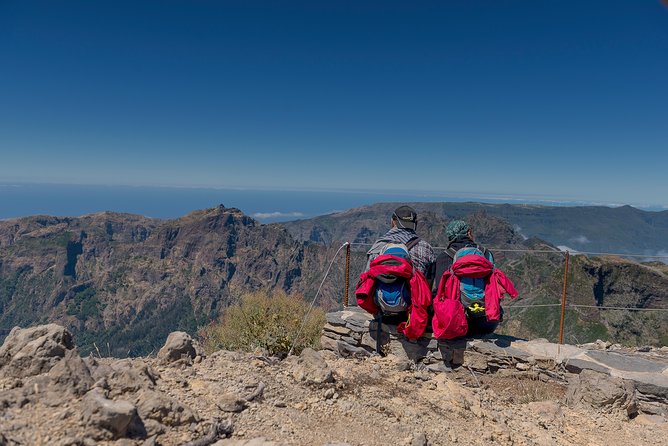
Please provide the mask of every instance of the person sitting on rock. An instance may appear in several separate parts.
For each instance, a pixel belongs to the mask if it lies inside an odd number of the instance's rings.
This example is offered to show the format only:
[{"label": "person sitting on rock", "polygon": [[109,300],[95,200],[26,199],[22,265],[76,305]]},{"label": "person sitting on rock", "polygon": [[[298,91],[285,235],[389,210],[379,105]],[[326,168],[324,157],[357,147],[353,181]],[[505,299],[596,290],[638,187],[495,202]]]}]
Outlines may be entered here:
[{"label": "person sitting on rock", "polygon": [[446,232],[449,241],[446,250],[437,257],[435,269],[437,280],[436,286],[437,294],[433,302],[434,316],[431,322],[435,337],[449,339],[465,335],[491,334],[502,320],[503,311],[500,306],[500,300],[506,293],[515,298],[518,294],[512,282],[494,264],[494,256],[489,250],[475,243],[473,239],[473,230],[469,224],[461,220],[454,220],[447,225]]},{"label": "person sitting on rock", "polygon": [[431,245],[418,237],[415,232],[417,225],[417,213],[410,206],[401,206],[394,211],[391,220],[391,229],[373,245],[367,254],[368,260],[366,269],[361,275],[356,290],[358,306],[375,315],[378,322],[386,316],[385,322],[397,323],[397,331],[404,334],[409,339],[417,339],[425,332],[429,317],[427,310],[431,302],[430,286],[425,275],[431,270],[435,257]]},{"label": "person sitting on rock", "polygon": [[365,270],[368,270],[371,262],[377,257],[388,243],[402,243],[406,245],[413,266],[423,274],[428,281],[433,280],[433,266],[436,259],[432,246],[427,242],[419,237],[416,233],[418,221],[418,214],[412,207],[404,205],[396,208],[391,217],[390,223],[391,227],[389,231],[376,241],[367,252],[367,262]]}]

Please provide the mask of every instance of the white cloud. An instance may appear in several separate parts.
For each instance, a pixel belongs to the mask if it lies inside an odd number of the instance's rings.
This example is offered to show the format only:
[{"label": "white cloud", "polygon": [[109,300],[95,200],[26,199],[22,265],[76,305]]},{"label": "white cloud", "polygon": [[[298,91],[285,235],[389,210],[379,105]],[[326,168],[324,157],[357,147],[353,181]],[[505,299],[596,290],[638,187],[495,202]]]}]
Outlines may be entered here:
[{"label": "white cloud", "polygon": [[252,214],[252,217],[262,220],[264,219],[283,218],[297,218],[304,217],[305,214],[298,212],[267,212],[265,213],[261,212]]},{"label": "white cloud", "polygon": [[647,257],[641,260],[647,262],[658,261],[663,263],[668,264],[668,251],[664,250],[660,250],[655,253],[656,254],[646,251],[646,253]]},{"label": "white cloud", "polygon": [[572,241],[583,244],[590,243],[590,241],[587,237],[583,235],[580,235],[576,237],[571,239]]},{"label": "white cloud", "polygon": [[560,245],[556,247],[561,251],[565,252],[567,251],[571,254],[578,254],[578,251],[565,245]]},{"label": "white cloud", "polygon": [[514,229],[516,233],[520,235],[523,239],[524,240],[528,240],[528,238],[524,233],[523,235],[522,230],[520,226],[518,225],[514,225]]}]

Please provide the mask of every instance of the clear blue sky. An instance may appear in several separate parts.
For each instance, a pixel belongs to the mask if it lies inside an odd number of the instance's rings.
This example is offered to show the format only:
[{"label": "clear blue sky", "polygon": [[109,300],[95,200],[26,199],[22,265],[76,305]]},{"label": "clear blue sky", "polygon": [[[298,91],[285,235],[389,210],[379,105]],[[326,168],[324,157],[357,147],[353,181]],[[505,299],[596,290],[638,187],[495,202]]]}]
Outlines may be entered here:
[{"label": "clear blue sky", "polygon": [[46,182],[55,183],[329,189],[372,189],[537,195],[619,203],[668,204],[668,9],[657,0],[495,1],[263,1],[0,1],[0,182]]}]

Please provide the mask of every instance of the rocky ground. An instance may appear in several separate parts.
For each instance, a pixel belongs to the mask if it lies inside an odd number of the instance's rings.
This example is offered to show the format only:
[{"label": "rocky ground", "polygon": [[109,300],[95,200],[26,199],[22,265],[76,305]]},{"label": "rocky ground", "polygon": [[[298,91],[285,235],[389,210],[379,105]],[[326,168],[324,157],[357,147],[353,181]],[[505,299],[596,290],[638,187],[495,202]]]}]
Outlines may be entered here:
[{"label": "rocky ground", "polygon": [[79,357],[69,332],[55,324],[27,329],[14,329],[0,349],[0,445],[258,445],[401,445],[490,444],[513,445],[604,445],[629,444],[668,445],[668,424],[660,394],[652,414],[641,410],[628,381],[587,369],[572,375],[544,361],[519,362],[484,372],[466,364],[447,372],[433,372],[398,355],[343,358],[332,352],[308,350],[283,360],[264,355],[221,351],[206,357],[185,333],[173,333],[156,358],[125,359]]}]

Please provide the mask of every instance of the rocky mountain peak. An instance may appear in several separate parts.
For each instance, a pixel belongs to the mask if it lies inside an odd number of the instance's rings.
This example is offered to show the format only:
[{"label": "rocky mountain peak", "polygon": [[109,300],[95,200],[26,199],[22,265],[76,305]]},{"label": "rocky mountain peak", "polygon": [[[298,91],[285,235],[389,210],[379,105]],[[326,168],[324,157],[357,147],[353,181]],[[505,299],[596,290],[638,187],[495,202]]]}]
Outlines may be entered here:
[{"label": "rocky mountain peak", "polygon": [[14,325],[31,325],[39,317],[60,323],[87,341],[86,353],[93,348],[92,341],[114,345],[118,356],[146,353],[158,348],[169,332],[179,328],[193,333],[196,327],[214,319],[231,298],[228,289],[250,290],[279,287],[288,290],[299,284],[304,247],[277,225],[261,225],[237,209],[221,206],[194,212],[175,220],[158,220],[135,215],[112,213],[98,213],[77,218],[35,217],[0,222],[0,334],[7,334]]}]

